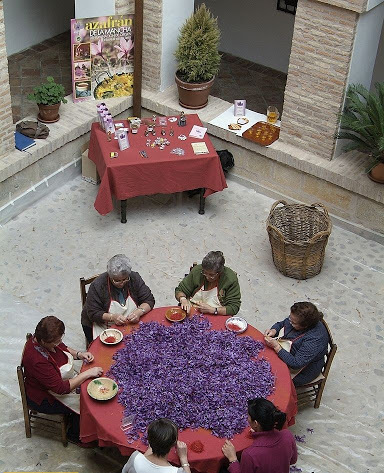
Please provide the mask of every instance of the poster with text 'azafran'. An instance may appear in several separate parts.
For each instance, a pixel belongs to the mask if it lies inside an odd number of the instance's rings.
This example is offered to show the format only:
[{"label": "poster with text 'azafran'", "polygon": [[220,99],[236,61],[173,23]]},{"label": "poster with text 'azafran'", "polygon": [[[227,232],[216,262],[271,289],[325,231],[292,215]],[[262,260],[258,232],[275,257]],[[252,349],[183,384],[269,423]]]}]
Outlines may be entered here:
[{"label": "poster with text 'azafran'", "polygon": [[108,98],[133,95],[133,64],[134,46],[133,27],[134,15],[122,15],[120,16],[112,16],[71,20],[71,43],[73,98],[75,102],[90,99],[102,100]]}]

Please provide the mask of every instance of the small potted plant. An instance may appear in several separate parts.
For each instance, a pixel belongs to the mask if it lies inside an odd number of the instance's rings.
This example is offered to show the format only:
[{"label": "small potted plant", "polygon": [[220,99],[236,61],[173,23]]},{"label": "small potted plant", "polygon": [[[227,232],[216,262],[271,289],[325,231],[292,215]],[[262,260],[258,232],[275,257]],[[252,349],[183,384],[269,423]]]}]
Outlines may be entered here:
[{"label": "small potted plant", "polygon": [[175,79],[178,86],[179,94],[179,104],[186,108],[195,109],[202,108],[207,105],[209,93],[214,81],[215,76],[219,70],[221,57],[218,52],[218,48],[220,37],[220,31],[218,27],[217,21],[203,3],[186,21],[180,30],[180,34],[178,38],[178,46],[175,52],[175,56],[178,62],[178,66]]},{"label": "small potted plant", "polygon": [[378,94],[370,92],[363,86],[359,84],[354,84],[349,86],[346,96],[346,103],[341,117],[340,126],[340,130],[336,137],[349,140],[343,149],[346,151],[357,150],[367,154],[371,161],[367,171],[369,177],[376,182],[384,183],[384,83],[376,83],[375,87]]},{"label": "small potted plant", "polygon": [[60,116],[58,112],[61,102],[66,103],[64,85],[56,83],[52,76],[48,76],[46,82],[45,82],[34,88],[34,92],[27,95],[28,99],[37,103],[39,108],[38,120],[44,123],[53,123],[59,120]]}]

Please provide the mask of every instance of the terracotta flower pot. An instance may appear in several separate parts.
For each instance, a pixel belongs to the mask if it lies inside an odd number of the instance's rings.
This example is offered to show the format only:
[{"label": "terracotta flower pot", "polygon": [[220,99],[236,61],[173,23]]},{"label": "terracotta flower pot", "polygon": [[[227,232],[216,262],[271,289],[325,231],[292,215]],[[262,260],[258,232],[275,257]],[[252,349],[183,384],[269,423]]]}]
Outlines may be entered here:
[{"label": "terracotta flower pot", "polygon": [[208,99],[210,92],[212,86],[214,81],[214,78],[207,82],[199,83],[191,83],[185,82],[180,79],[176,72],[175,79],[176,83],[178,87],[179,95],[179,102],[182,107],[190,109],[200,109],[204,107],[208,104]]},{"label": "terracotta flower pot", "polygon": [[371,170],[368,174],[368,177],[375,182],[383,184],[384,182],[384,163],[379,163],[373,168]]},{"label": "terracotta flower pot", "polygon": [[53,123],[58,121],[60,117],[59,113],[58,112],[60,105],[60,101],[59,103],[52,105],[50,105],[38,104],[39,110],[38,119],[40,122],[47,123]]}]

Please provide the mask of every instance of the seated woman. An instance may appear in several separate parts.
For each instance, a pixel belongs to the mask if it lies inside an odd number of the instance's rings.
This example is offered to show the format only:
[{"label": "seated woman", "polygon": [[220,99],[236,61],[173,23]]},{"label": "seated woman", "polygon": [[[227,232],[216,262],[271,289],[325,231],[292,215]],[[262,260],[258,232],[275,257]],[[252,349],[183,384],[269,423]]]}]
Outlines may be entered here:
[{"label": "seated woman", "polygon": [[191,305],[195,306],[198,310],[204,313],[218,315],[234,315],[238,313],[241,303],[241,296],[239,283],[236,273],[230,268],[225,266],[225,259],[221,251],[210,251],[203,259],[201,265],[196,265],[184,279],[179,284],[175,290],[175,297],[180,302],[181,308],[189,312]]},{"label": "seated woman", "polygon": [[[191,473],[187,455],[187,445],[183,442],[177,441],[178,431],[177,427],[172,421],[162,418],[152,422],[148,427],[148,441],[150,446],[144,454],[138,451],[133,453],[123,468],[122,473]],[[173,446],[177,446],[177,451],[182,468],[175,467],[170,464],[167,459],[169,452]]]},{"label": "seated woman", "polygon": [[234,445],[227,439],[221,450],[230,462],[229,469],[229,473],[289,473],[290,465],[296,463],[297,459],[297,450],[295,440],[291,432],[287,429],[281,430],[286,420],[286,414],[278,410],[273,403],[263,398],[259,398],[248,401],[248,421],[253,432],[252,436],[254,440],[252,445],[244,450],[239,463]]},{"label": "seated woman", "polygon": [[[320,373],[325,363],[325,355],[327,352],[329,337],[326,329],[322,322],[323,314],[319,311],[315,305],[309,302],[299,302],[292,305],[290,316],[284,320],[273,325],[270,329],[265,331],[265,343],[274,350],[283,361],[287,364],[291,371],[291,376],[296,387],[300,386],[309,382],[316,378]],[[289,341],[279,343],[278,339],[272,338],[279,334],[282,327],[284,330],[283,339]]]},{"label": "seated woman", "polygon": [[22,361],[24,368],[27,403],[30,408],[42,413],[53,414],[70,414],[71,425],[68,434],[68,439],[77,442],[79,441],[79,394],[71,393],[87,379],[101,376],[103,372],[102,367],[92,367],[75,376],[73,363],[74,359],[92,362],[94,358],[92,353],[79,351],[66,346],[62,341],[65,330],[64,323],[54,316],[47,316],[40,320],[36,327],[34,335],[26,343]]},{"label": "seated woman", "polygon": [[107,271],[96,278],[90,286],[86,300],[81,315],[81,321],[84,333],[89,344],[95,338],[105,329],[112,324],[122,325],[126,323],[137,323],[142,316],[151,310],[154,306],[155,300],[150,289],[144,282],[139,273],[132,271],[128,258],[122,254],[118,254],[111,258],[107,264]]}]

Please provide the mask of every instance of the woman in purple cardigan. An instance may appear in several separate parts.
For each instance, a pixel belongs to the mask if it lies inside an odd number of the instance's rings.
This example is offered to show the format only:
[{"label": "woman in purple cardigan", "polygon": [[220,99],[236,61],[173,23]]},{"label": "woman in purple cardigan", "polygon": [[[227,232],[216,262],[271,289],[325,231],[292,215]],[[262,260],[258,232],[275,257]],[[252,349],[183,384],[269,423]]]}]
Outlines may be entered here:
[{"label": "woman in purple cardigan", "polygon": [[248,401],[248,421],[253,433],[253,444],[243,451],[240,462],[238,461],[234,445],[227,439],[221,450],[229,461],[229,473],[289,473],[290,465],[295,464],[297,460],[297,450],[295,440],[291,432],[287,429],[281,430],[286,420],[286,414],[278,410],[273,403],[263,398],[259,398]]}]

